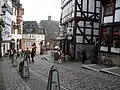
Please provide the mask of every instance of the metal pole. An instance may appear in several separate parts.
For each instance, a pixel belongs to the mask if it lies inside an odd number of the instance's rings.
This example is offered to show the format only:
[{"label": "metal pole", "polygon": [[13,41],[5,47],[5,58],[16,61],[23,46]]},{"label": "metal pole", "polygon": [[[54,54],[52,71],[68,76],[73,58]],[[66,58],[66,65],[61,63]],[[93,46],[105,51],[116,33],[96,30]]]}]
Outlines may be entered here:
[{"label": "metal pole", "polygon": [[0,31],[0,59],[2,59],[2,39],[1,32],[3,31]]}]

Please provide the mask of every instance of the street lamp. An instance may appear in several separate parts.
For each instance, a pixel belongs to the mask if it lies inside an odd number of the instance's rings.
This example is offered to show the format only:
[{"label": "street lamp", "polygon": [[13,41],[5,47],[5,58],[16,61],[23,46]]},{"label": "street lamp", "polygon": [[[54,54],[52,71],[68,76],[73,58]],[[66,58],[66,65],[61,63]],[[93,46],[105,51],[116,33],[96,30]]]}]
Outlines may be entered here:
[{"label": "street lamp", "polygon": [[[2,59],[2,48],[1,50],[2,44],[2,37],[1,32],[2,34],[2,29],[4,26],[4,22],[1,18],[0,23],[0,30],[1,28],[0,33],[0,59]],[[2,14],[0,14],[0,16],[4,16],[6,12],[7,8],[5,3],[1,8],[2,8]]]}]

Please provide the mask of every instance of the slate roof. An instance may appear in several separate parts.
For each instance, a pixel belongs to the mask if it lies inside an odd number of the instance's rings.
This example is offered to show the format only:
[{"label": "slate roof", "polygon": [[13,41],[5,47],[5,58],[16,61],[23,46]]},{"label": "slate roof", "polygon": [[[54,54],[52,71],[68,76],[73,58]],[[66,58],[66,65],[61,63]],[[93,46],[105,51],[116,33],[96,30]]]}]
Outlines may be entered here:
[{"label": "slate roof", "polygon": [[54,32],[59,32],[59,21],[47,20],[41,20],[39,24],[41,27],[45,29],[46,37],[46,39],[53,39],[54,35]]},{"label": "slate roof", "polygon": [[[38,23],[35,21],[23,21],[23,34],[31,34],[29,33],[34,34],[44,34],[44,30],[38,27]],[[32,28],[32,32],[31,30]]]}]

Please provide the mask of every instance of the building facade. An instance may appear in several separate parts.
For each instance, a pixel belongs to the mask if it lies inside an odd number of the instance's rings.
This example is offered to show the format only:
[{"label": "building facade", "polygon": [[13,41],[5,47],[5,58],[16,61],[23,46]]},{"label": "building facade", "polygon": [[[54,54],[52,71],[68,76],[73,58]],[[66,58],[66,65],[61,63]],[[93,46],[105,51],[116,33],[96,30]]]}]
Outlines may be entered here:
[{"label": "building facade", "polygon": [[100,20],[100,13],[101,7],[100,0],[62,0],[61,5],[62,10],[61,15],[61,27],[63,34],[66,38],[63,42],[62,46],[65,53],[69,52],[70,56],[72,56],[75,60],[79,59],[78,56],[79,58],[78,52],[82,52],[81,51],[84,47],[85,49],[90,51],[90,50],[93,45],[92,45],[97,38],[99,38],[99,32],[100,24],[99,26]]},{"label": "building facade", "polygon": [[103,6],[102,11],[101,30],[101,45],[100,50],[107,53],[115,54],[119,55],[120,53],[120,0],[101,0],[102,4],[102,8]]},{"label": "building facade", "polygon": [[32,47],[32,46],[35,42],[36,48],[36,53],[40,53],[40,42],[43,41],[44,43],[45,39],[45,34],[44,29],[43,29],[39,27],[38,26],[37,22],[35,21],[24,21],[23,24],[24,25],[23,28],[22,43],[22,49],[26,50],[25,49],[28,47],[31,51]]},{"label": "building facade", "polygon": [[48,16],[48,20],[41,20],[39,24],[39,26],[43,28],[45,31],[46,36],[45,41],[45,43],[49,43],[48,42],[51,44],[55,44],[54,40],[58,34],[59,32],[59,21],[55,21],[51,19],[53,18],[50,16]]},{"label": "building facade", "polygon": [[22,6],[22,3],[21,5],[19,0],[17,0],[13,2],[13,10],[12,23],[12,35],[11,46],[9,47],[13,48],[13,47],[17,50],[21,49],[22,48],[21,43],[22,43],[22,39],[23,27],[22,29],[23,23],[23,18],[24,10]]},{"label": "building facade", "polygon": [[2,32],[2,48],[1,46],[2,50],[2,56],[6,54],[8,49],[10,49],[10,42],[12,37],[11,33],[12,27],[12,0],[4,0],[5,2],[3,3],[5,3],[7,7],[7,12],[6,10],[5,16],[3,16],[5,27]]}]

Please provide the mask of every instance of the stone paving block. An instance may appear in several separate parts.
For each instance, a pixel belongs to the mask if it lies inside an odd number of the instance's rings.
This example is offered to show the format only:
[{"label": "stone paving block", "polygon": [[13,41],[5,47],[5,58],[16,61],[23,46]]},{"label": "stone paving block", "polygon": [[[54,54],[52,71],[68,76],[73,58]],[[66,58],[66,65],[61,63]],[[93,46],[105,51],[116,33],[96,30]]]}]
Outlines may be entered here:
[{"label": "stone paving block", "polygon": [[4,77],[2,71],[2,61],[0,61],[0,90],[5,90]]},{"label": "stone paving block", "polygon": [[3,73],[5,82],[6,90],[31,90],[29,87],[21,78],[17,73],[17,72],[12,66],[10,62],[10,61],[5,60],[2,65],[3,69]]},{"label": "stone paving block", "polygon": [[[99,72],[96,72],[88,70],[81,68],[80,69],[80,64],[78,63],[74,64],[65,64],[59,65],[61,64],[55,64],[58,68],[60,77],[60,81],[61,87],[64,87],[65,89],[62,88],[62,90],[110,90],[114,88],[119,90],[119,87],[118,87],[120,84],[120,78],[116,76],[111,75]],[[40,60],[40,57],[36,57],[35,59],[35,63],[34,64],[30,64],[30,66],[31,70],[35,73],[33,74],[37,74],[36,76],[40,77],[40,79],[43,75],[44,80],[42,81],[47,81],[49,71],[52,64],[53,63],[49,63],[49,62],[44,60]],[[111,87],[109,86],[114,85],[114,87]],[[109,87],[111,88],[109,89],[108,89]]]}]

